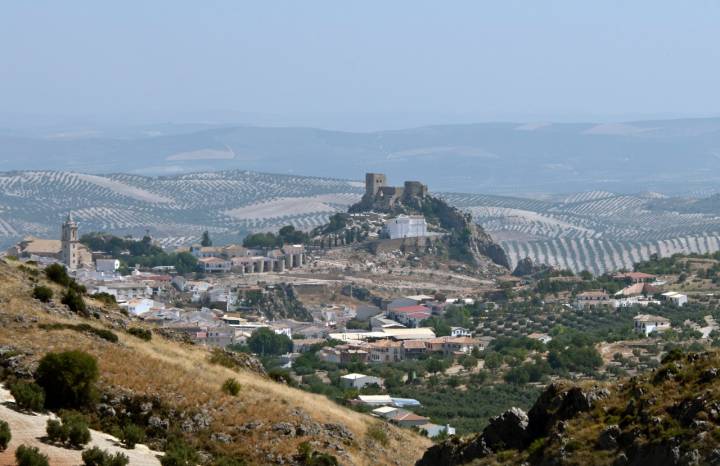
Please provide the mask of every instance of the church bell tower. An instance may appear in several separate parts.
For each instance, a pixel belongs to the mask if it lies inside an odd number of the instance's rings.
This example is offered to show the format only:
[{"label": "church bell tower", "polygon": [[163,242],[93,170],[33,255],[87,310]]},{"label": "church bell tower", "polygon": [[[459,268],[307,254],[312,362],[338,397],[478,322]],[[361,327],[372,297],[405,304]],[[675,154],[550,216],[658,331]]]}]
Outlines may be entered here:
[{"label": "church bell tower", "polygon": [[73,219],[70,212],[62,225],[61,242],[62,246],[61,255],[62,255],[61,259],[68,269],[73,270],[79,268],[79,256],[78,225]]}]

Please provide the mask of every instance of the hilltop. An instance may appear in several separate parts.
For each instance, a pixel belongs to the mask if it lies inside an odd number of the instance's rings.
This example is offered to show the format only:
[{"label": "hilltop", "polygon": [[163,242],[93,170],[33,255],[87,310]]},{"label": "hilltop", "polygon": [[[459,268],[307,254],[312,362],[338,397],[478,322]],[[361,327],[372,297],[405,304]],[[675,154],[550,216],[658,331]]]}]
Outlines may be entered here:
[{"label": "hilltop", "polygon": [[[31,297],[34,284],[39,283],[51,287],[59,297],[61,290],[59,286],[48,282],[30,265],[0,262],[0,364],[5,381],[32,376],[39,359],[46,353],[69,350],[82,350],[97,358],[100,372],[99,384],[100,404],[87,413],[95,429],[107,431],[118,425],[126,414],[146,429],[148,446],[163,451],[170,436],[180,436],[207,458],[231,455],[252,464],[293,463],[300,444],[307,441],[313,450],[334,456],[343,464],[412,464],[429,444],[428,440],[411,431],[399,429],[338,405],[324,397],[303,392],[269,378],[253,358],[215,352],[211,354],[207,349],[166,339],[155,333],[148,342],[128,333],[127,328],[141,326],[112,306],[87,298],[89,319],[72,312],[57,299],[45,304]],[[221,385],[231,377],[241,384],[236,397],[221,390]]]},{"label": "hilltop", "polygon": [[488,258],[501,267],[509,268],[510,264],[505,253],[481,227],[473,221],[472,214],[460,211],[443,200],[428,193],[427,186],[417,182],[405,182],[405,186],[400,188],[381,186],[374,187],[373,179],[378,175],[384,184],[385,175],[373,174],[366,174],[366,192],[362,199],[348,209],[348,213],[379,212],[394,216],[403,215],[422,215],[426,222],[445,233],[443,240],[446,244],[449,258],[477,265]]}]

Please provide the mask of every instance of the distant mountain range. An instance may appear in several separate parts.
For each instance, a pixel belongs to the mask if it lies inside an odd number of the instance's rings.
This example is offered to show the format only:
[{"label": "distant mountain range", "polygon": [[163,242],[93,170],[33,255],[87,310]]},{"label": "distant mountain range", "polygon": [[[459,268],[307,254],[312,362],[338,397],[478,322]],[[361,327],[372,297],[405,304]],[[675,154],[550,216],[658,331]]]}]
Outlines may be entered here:
[{"label": "distant mountain range", "polygon": [[[306,231],[325,223],[332,213],[343,211],[359,200],[364,191],[363,182],[344,179],[271,174],[236,170],[150,177],[129,174],[93,175],[74,172],[44,171],[0,172],[0,250],[27,235],[58,238],[60,222],[71,209],[83,232],[102,231],[140,236],[147,230],[164,246],[187,244],[198,240],[206,228],[217,243],[238,242],[247,232],[276,230],[289,223]],[[720,196],[698,197],[667,197],[655,193],[627,194],[599,191],[535,198],[451,192],[440,192],[431,184],[430,191],[452,205],[472,213],[475,219],[504,249],[513,266],[523,258],[577,271],[588,270],[596,273],[625,268],[656,253],[663,256],[675,253],[714,252],[720,248]]]},{"label": "distant mountain range", "polygon": [[91,173],[129,173],[147,175],[164,175],[216,170],[245,170],[333,178],[354,179],[366,171],[384,172],[394,183],[409,179],[423,180],[437,191],[449,191],[514,195],[567,193],[591,190],[631,193],[650,191],[670,194],[717,193],[720,186],[720,118],[628,122],[620,124],[494,123],[422,127],[407,130],[354,133],[305,128],[221,127],[200,124],[147,126],[109,130],[79,128],[42,132],[0,130],[0,165],[5,170],[58,170]]}]

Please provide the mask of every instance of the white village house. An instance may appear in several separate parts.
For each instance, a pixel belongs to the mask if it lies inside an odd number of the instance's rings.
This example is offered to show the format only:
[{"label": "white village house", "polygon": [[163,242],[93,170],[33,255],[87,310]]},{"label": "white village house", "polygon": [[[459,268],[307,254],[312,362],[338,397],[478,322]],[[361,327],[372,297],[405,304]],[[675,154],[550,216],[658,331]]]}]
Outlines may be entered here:
[{"label": "white village house", "polygon": [[344,375],[340,377],[340,382],[343,387],[361,389],[369,385],[377,385],[378,387],[382,387],[384,381],[380,378],[363,374],[355,373],[349,373],[351,374]]},{"label": "white village house", "polygon": [[642,334],[646,336],[654,332],[662,332],[670,329],[671,325],[669,319],[659,316],[647,314],[640,314],[634,317],[634,332]]}]

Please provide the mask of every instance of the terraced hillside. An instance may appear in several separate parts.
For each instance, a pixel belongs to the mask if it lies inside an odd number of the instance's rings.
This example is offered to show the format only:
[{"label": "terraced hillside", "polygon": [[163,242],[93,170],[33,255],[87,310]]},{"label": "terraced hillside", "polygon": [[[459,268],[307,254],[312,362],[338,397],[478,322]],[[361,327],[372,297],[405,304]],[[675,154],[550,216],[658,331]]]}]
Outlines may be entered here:
[{"label": "terraced hillside", "polygon": [[662,205],[677,205],[671,202],[659,203],[657,194],[625,195],[597,191],[544,200],[468,194],[444,194],[445,198],[451,203],[472,212],[475,218],[504,248],[513,265],[522,258],[529,257],[534,261],[578,271],[589,270],[596,273],[623,268],[631,269],[633,264],[656,254],[664,256],[680,253],[705,253],[720,250],[720,214],[685,212],[669,208],[662,209]]},{"label": "terraced hillside", "polygon": [[0,173],[0,245],[7,245],[23,236],[57,237],[63,216],[71,209],[83,231],[106,231],[139,235],[147,229],[165,245],[182,244],[196,240],[206,228],[216,240],[237,241],[248,231],[273,229],[290,223],[305,230],[323,224],[332,213],[345,209],[360,197],[362,185],[354,182],[330,179],[256,173],[236,170],[155,178],[123,174],[100,176],[67,172],[41,171]]},{"label": "terraced hillside", "polygon": [[[331,214],[342,211],[361,198],[363,184],[358,181],[271,174],[234,170],[159,177],[119,174],[101,176],[57,171],[0,172],[0,247],[9,245],[24,236],[57,237],[63,217],[71,208],[83,231],[108,231],[118,234],[143,235],[146,229],[164,245],[187,244],[198,239],[204,229],[208,229],[216,242],[239,241],[247,232],[271,230],[289,224],[307,230],[324,223]],[[656,194],[630,195],[595,191],[552,198],[535,199],[475,194],[447,193],[440,195],[451,204],[472,212],[476,220],[506,251],[513,265],[523,258],[578,271],[587,269],[595,273],[628,267],[652,254],[669,255],[674,253],[711,252],[720,249],[720,215],[717,210],[704,208],[718,200],[717,195],[708,197],[669,198]],[[688,208],[699,204],[704,210]]]}]

